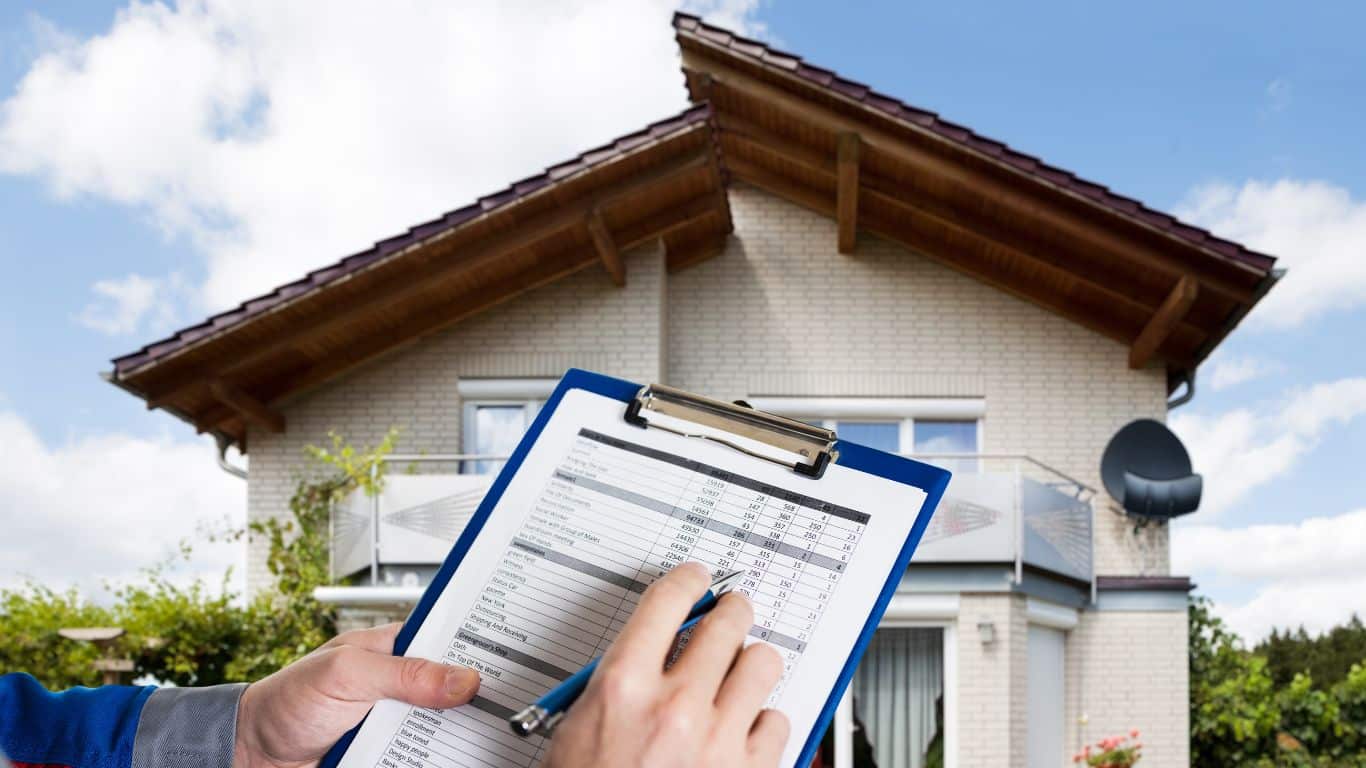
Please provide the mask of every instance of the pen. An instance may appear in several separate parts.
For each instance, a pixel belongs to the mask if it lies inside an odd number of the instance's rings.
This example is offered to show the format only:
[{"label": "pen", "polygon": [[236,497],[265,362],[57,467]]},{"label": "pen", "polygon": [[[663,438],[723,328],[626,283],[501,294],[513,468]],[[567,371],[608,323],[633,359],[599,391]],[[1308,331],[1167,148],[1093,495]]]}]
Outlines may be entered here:
[{"label": "pen", "polygon": [[[597,657],[589,662],[586,666],[550,690],[534,703],[509,718],[509,725],[515,734],[522,737],[528,737],[539,732],[550,732],[586,687],[601,658]],[[692,627],[718,603],[720,596],[733,589],[744,571],[733,571],[713,581],[707,592],[694,604],[685,620],[676,632],[680,633]]]}]

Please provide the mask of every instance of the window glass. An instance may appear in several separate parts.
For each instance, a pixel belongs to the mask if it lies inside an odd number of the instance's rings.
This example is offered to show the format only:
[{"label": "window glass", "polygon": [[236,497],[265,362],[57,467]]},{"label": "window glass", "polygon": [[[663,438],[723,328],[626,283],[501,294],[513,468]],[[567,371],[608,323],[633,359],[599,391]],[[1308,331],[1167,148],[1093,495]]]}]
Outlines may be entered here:
[{"label": "window glass", "polygon": [[895,422],[873,422],[839,421],[835,426],[838,438],[892,453],[900,452],[900,424]]},{"label": "window glass", "polygon": [[[466,443],[472,447],[472,453],[483,456],[507,456],[515,449],[528,425],[530,409],[523,405],[477,405],[474,409],[473,423],[466,425],[466,429],[473,429],[473,439]],[[481,460],[467,463],[466,473],[485,474],[497,472],[504,465],[503,461]]]},{"label": "window glass", "polygon": [[933,421],[915,420],[914,425],[914,444],[913,452],[919,454],[935,454],[958,453],[970,454],[978,452],[977,437],[977,422],[972,420],[956,421]]}]

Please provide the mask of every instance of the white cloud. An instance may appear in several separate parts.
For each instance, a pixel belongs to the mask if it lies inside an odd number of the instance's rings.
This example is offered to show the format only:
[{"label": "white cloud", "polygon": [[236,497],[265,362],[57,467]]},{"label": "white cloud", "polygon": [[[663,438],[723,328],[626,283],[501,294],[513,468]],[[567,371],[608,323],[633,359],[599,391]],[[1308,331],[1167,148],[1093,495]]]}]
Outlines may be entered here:
[{"label": "white cloud", "polygon": [[96,281],[90,288],[98,299],[86,305],[76,317],[77,323],[107,335],[126,335],[139,330],[146,318],[158,324],[168,321],[174,314],[171,295],[180,287],[179,277],[155,278],[131,273],[120,279],[109,279]]},{"label": "white cloud", "polygon": [[1366,508],[1333,517],[1312,517],[1293,524],[1257,525],[1234,530],[1205,525],[1178,525],[1172,533],[1172,558],[1175,571],[1194,574],[1197,582],[1205,580],[1225,581],[1255,588],[1253,595],[1242,603],[1216,603],[1216,609],[1244,639],[1254,642],[1276,628],[1304,626],[1311,631],[1321,631],[1342,622],[1354,611],[1366,616],[1366,575],[1361,564],[1366,563]]},{"label": "white cloud", "polygon": [[1276,362],[1250,356],[1232,356],[1216,353],[1215,357],[1207,363],[1209,370],[1207,381],[1211,390],[1217,392],[1270,375],[1281,372],[1284,368]]},{"label": "white cloud", "polygon": [[[215,463],[211,441],[137,437],[121,434],[105,434],[81,438],[56,447],[45,444],[24,420],[11,411],[0,411],[0,444],[6,447],[0,466],[0,584],[14,588],[28,578],[53,587],[72,585],[94,594],[105,580],[117,583],[135,577],[139,570],[165,560],[182,540],[197,538],[199,526],[240,526],[245,518],[245,483],[222,472]],[[215,585],[229,566],[235,567],[236,590],[242,589],[244,548],[240,543],[196,544],[193,560],[174,573],[179,580],[202,576]]]},{"label": "white cloud", "polygon": [[1248,324],[1254,328],[1289,329],[1315,318],[1366,304],[1366,201],[1354,199],[1347,189],[1324,182],[1285,179],[1273,182],[1252,180],[1239,187],[1226,183],[1216,183],[1196,188],[1178,208],[1177,214],[1214,232],[1280,258],[1278,266],[1290,270],[1250,314]]},{"label": "white cloud", "polygon": [[1201,507],[1203,519],[1213,519],[1234,506],[1254,489],[1276,479],[1288,471],[1307,453],[1315,447],[1328,427],[1341,426],[1366,414],[1366,378],[1348,378],[1316,385],[1255,408],[1241,408],[1210,416],[1180,410],[1170,417],[1169,424],[1188,447],[1196,470],[1205,476],[1205,489]]},{"label": "white cloud", "polygon": [[[0,106],[0,171],[41,178],[61,197],[94,196],[146,211],[168,236],[189,238],[206,256],[205,308],[220,308],[261,292],[576,153],[681,109],[687,103],[669,16],[675,0],[574,0],[570,2],[405,0],[389,3],[253,0],[182,0],[173,6],[133,1],[102,36],[52,46],[34,61],[11,98]],[[698,8],[750,35],[763,30],[753,19],[758,0],[703,0]]]}]

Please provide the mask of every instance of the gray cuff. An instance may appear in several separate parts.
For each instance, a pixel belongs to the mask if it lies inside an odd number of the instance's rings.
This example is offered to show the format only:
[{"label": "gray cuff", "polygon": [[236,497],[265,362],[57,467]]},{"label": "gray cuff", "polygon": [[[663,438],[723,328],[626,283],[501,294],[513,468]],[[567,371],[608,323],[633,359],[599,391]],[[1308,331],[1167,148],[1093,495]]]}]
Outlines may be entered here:
[{"label": "gray cuff", "polygon": [[134,741],[131,768],[231,768],[239,701],[247,684],[231,684],[199,688],[161,688],[151,694],[142,710]]}]

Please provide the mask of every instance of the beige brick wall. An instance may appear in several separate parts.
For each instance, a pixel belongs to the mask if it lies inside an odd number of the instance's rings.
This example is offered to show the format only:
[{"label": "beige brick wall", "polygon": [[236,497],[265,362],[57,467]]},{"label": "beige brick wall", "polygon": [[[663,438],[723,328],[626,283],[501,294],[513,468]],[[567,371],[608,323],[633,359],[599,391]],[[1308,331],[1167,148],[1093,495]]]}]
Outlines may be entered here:
[{"label": "beige brick wall", "polygon": [[[748,187],[736,185],[730,195],[736,231],[723,255],[668,278],[669,326],[667,368],[672,385],[729,399],[757,395],[818,396],[973,396],[986,398],[983,451],[1027,453],[1097,488],[1099,455],[1109,437],[1132,418],[1165,416],[1165,376],[1159,368],[1135,372],[1127,367],[1127,348],[1076,324],[876,237],[861,235],[854,256],[837,253],[835,221]],[[1124,519],[1097,505],[1097,572],[1109,574],[1166,574],[1168,566],[1165,532],[1160,526],[1136,537]]]},{"label": "beige brick wall", "polygon": [[[630,253],[628,285],[616,289],[600,269],[589,269],[396,352],[284,406],[290,429],[282,435],[252,434],[249,517],[283,514],[294,478],[304,469],[303,448],[335,429],[356,444],[372,443],[396,425],[404,452],[459,452],[460,443],[459,377],[557,376],[568,366],[586,367],[642,381],[661,381],[717,396],[972,396],[986,400],[983,451],[1028,453],[1096,486],[1099,454],[1109,436],[1131,418],[1165,414],[1165,384],[1161,370],[1129,371],[1125,347],[885,241],[863,235],[853,257],[837,253],[833,221],[739,184],[730,191],[736,231],[723,255],[674,275],[665,275],[662,250],[653,246]],[[1186,766],[1185,614],[1086,614],[1068,640],[1069,744],[1134,727],[1144,729],[1152,766]],[[1024,765],[1027,633],[1023,597],[964,594],[958,623],[960,767]],[[1097,503],[1097,572],[1166,574],[1168,565],[1165,529],[1137,533],[1119,516]],[[267,584],[260,541],[249,552],[249,587]],[[1000,636],[991,648],[982,648],[975,625],[990,616]],[[1113,690],[1106,677],[1131,687],[1124,698],[1096,699],[1090,691]],[[1085,710],[1092,720],[1083,734],[1074,721]]]},{"label": "beige brick wall", "polygon": [[[665,274],[662,249],[654,244],[627,254],[629,280],[625,288],[614,287],[604,271],[593,267],[515,299],[473,319],[382,358],[284,406],[288,429],[283,434],[251,433],[248,514],[254,520],[286,513],[288,499],[297,477],[306,469],[304,446],[326,442],[328,430],[335,430],[356,446],[375,444],[391,426],[400,429],[399,451],[410,453],[455,453],[461,451],[459,377],[558,377],[569,366],[585,367],[641,381],[659,379],[661,369],[660,344]],[[248,588],[254,590],[269,582],[263,541],[252,541],[248,553]]]},{"label": "beige brick wall", "polygon": [[[965,594],[961,596],[956,630],[958,677],[958,766],[965,768],[980,766],[1024,766],[1026,751],[1027,660],[1027,625],[1024,596],[1009,594]],[[979,622],[990,622],[994,625],[995,641],[987,646],[981,642],[978,626]]]},{"label": "beige brick wall", "polygon": [[1066,681],[1069,713],[1067,743],[1074,750],[1103,738],[1139,729],[1143,745],[1143,768],[1187,768],[1189,764],[1189,672],[1187,662],[1188,625],[1185,611],[1142,612],[1088,611],[1081,614],[1080,625],[1068,634],[1066,660]]}]

